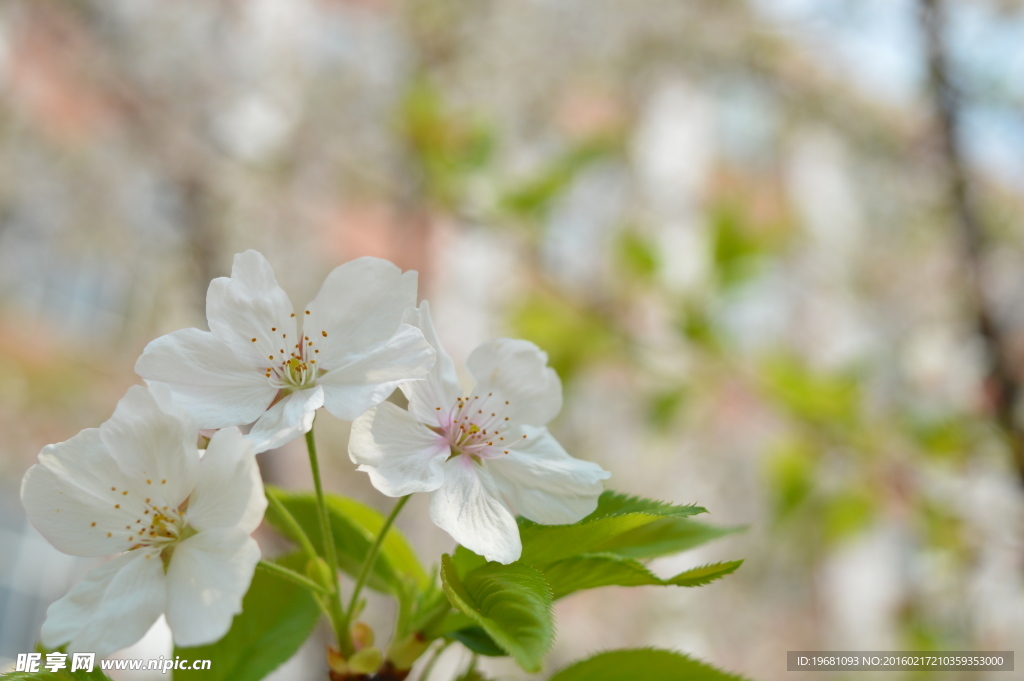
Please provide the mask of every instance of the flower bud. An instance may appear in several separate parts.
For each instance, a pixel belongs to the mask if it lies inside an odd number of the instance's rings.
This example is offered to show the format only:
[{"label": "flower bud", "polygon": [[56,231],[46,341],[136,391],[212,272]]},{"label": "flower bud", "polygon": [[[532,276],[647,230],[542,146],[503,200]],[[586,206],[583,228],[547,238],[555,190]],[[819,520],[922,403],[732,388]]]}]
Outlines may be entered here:
[{"label": "flower bud", "polygon": [[352,640],[357,651],[373,645],[375,638],[374,632],[370,626],[361,621],[356,621],[352,627]]},{"label": "flower bud", "polygon": [[379,670],[383,662],[383,655],[380,649],[374,646],[357,651],[348,661],[348,666],[350,670],[358,674],[374,674]]},{"label": "flower bud", "polygon": [[306,576],[318,584],[329,590],[333,591],[336,587],[335,579],[326,561],[321,557],[315,557],[307,562],[306,567]]},{"label": "flower bud", "polygon": [[338,649],[328,645],[326,658],[329,669],[338,675],[344,677],[348,672],[350,668],[347,662]]}]

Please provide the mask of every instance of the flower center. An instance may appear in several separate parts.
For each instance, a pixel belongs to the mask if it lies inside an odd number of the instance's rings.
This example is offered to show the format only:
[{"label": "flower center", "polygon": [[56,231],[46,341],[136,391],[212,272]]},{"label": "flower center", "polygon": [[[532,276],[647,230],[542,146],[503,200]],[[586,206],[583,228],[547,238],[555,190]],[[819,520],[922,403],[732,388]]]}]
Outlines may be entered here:
[{"label": "flower center", "polygon": [[[267,359],[271,362],[270,366],[265,367],[264,372],[271,385],[280,390],[292,392],[310,388],[316,384],[316,379],[322,372],[317,366],[317,360],[321,350],[315,347],[316,337],[312,338],[308,335],[303,335],[298,342],[293,344],[290,350],[285,349],[289,343],[286,333],[281,333],[277,351],[268,355]],[[271,327],[272,340],[277,338],[277,327]],[[319,338],[329,337],[327,331],[321,330]],[[252,338],[253,343],[257,342],[257,338]]]},{"label": "flower center", "polygon": [[476,395],[458,398],[450,410],[440,432],[449,440],[453,457],[462,454],[466,454],[477,459],[495,458],[508,453],[510,424],[510,418],[504,414],[510,403],[496,398],[492,392],[483,397]]}]

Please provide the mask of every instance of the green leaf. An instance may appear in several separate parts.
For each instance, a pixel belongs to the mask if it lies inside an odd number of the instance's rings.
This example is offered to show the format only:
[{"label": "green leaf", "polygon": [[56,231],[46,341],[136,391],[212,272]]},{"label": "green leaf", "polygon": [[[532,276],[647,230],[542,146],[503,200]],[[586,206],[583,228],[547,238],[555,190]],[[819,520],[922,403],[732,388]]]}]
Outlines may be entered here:
[{"label": "green leaf", "polygon": [[556,562],[543,568],[543,573],[553,591],[556,600],[577,591],[607,586],[643,586],[647,585],[670,586],[701,586],[733,572],[741,565],[743,561],[735,561],[704,566],[692,569],[668,579],[660,579],[639,562],[613,555],[583,555]]},{"label": "green leaf", "polygon": [[661,516],[684,517],[708,512],[702,507],[691,505],[676,505],[669,502],[654,500],[607,490],[600,496],[596,510],[586,518],[583,522],[604,517],[622,515],[630,513],[644,513]]},{"label": "green leaf", "polygon": [[551,610],[553,601],[551,590],[538,570],[529,566],[515,563],[508,565],[489,563],[460,579],[450,556],[446,554],[442,556],[441,576],[444,590],[453,606],[473,620],[500,646],[515,658],[524,669],[531,672],[539,672],[543,656],[554,642],[554,627]]},{"label": "green leaf", "polygon": [[[328,494],[326,500],[340,568],[351,576],[356,576],[375,537],[385,523],[385,517],[375,510],[350,498]],[[378,591],[394,594],[400,598],[405,598],[406,585],[410,580],[420,589],[426,588],[430,580],[404,535],[396,527],[392,527],[385,538],[366,585]],[[317,551],[323,556],[323,545],[315,496],[309,493],[291,492],[267,486],[267,494],[273,494],[279,499],[309,536]],[[267,520],[286,536],[291,535],[272,504],[266,512]]]},{"label": "green leaf", "polygon": [[[241,613],[236,616],[227,635],[215,643],[199,647],[175,648],[174,654],[187,659],[211,659],[211,670],[174,670],[174,681],[258,681],[292,657],[309,636],[320,616],[320,608],[308,591],[297,585],[266,572],[257,571],[250,588],[243,601]],[[293,554],[275,561],[299,572],[303,571],[305,556]]]},{"label": "green leaf", "polygon": [[605,652],[565,668],[551,677],[549,681],[656,681],[745,681],[744,677],[725,672],[683,654],[671,651],[646,648]]},{"label": "green leaf", "polygon": [[625,558],[646,559],[675,554],[695,547],[724,536],[743,531],[744,527],[715,527],[688,518],[665,517],[619,535],[600,544],[594,548],[594,553],[612,553]]},{"label": "green leaf", "polygon": [[545,526],[526,521],[519,522],[523,547],[521,562],[534,565],[542,565],[578,555],[606,550],[604,545],[613,543],[628,533],[665,518],[680,518],[705,512],[704,508],[691,505],[683,506],[605,491],[601,497],[594,513],[576,524]]},{"label": "green leaf", "polygon": [[683,572],[665,581],[666,585],[691,587],[704,585],[723,577],[737,570],[742,565],[743,560],[724,562],[709,564]]},{"label": "green leaf", "polygon": [[507,655],[507,652],[503,649],[479,626],[472,626],[452,632],[449,637],[461,643],[473,652],[481,655],[493,657],[499,657]]}]

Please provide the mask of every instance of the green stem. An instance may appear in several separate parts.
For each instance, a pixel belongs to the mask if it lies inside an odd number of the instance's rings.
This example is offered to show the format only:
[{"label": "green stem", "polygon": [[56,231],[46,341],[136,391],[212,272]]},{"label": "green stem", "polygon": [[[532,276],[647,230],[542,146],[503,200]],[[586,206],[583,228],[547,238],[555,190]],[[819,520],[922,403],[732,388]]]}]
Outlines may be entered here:
[{"label": "green stem", "polygon": [[314,435],[312,427],[305,435],[311,470],[316,494],[321,533],[323,538],[325,558],[333,581],[333,589],[329,600],[330,618],[337,637],[340,652],[347,660],[354,652],[354,648],[349,630],[347,618],[342,608],[340,585],[338,581],[338,564],[335,544],[323,489]]},{"label": "green stem", "polygon": [[291,581],[312,591],[316,594],[329,594],[327,589],[308,578],[290,569],[278,564],[261,560],[257,565],[258,568],[275,575]]},{"label": "green stem", "polygon": [[399,499],[379,531],[364,560],[348,605],[347,618],[353,617],[358,602],[358,598],[380,551],[383,541],[397,516],[412,495],[408,495]]},{"label": "green stem", "polygon": [[419,679],[421,681],[427,681],[442,653],[452,642],[450,641],[445,641],[434,650],[430,658],[424,667]]},{"label": "green stem", "polygon": [[266,496],[270,504],[278,514],[283,522],[287,527],[291,536],[297,541],[308,559],[315,559],[319,556],[309,537],[287,508],[273,490],[267,490]]}]

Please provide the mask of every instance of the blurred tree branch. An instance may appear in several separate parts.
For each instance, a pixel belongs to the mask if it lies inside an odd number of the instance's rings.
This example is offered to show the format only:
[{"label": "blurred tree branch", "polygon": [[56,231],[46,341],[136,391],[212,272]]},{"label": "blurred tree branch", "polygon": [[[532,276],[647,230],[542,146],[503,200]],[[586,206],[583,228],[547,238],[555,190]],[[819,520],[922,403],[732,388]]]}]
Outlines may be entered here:
[{"label": "blurred tree branch", "polygon": [[1013,366],[1008,336],[997,319],[984,285],[984,263],[987,247],[987,237],[972,190],[960,142],[960,99],[951,78],[945,35],[945,26],[947,3],[943,0],[918,0],[919,14],[924,36],[928,70],[930,102],[937,125],[946,195],[959,238],[965,273],[968,283],[967,294],[975,326],[984,343],[989,363],[986,390],[997,423],[1003,431],[1012,454],[1015,467],[1024,485],[1024,431],[1015,413],[1022,386]]}]

